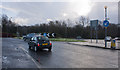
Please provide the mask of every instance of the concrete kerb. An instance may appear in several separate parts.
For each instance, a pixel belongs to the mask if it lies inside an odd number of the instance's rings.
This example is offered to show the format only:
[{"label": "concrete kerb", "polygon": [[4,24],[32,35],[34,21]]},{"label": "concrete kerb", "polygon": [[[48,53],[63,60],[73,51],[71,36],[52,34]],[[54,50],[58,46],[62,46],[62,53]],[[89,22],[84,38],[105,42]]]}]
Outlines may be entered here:
[{"label": "concrete kerb", "polygon": [[84,45],[78,44],[67,42],[69,44],[81,46],[93,47],[96,48],[108,49],[113,50],[120,50],[120,49],[114,49],[106,47],[99,46],[89,45]]}]

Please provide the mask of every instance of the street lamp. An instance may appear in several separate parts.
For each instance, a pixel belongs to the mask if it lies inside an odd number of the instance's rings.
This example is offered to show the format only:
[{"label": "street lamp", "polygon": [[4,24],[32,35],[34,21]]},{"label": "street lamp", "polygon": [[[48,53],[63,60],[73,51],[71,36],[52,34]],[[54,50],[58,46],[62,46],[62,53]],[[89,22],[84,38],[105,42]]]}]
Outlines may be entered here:
[{"label": "street lamp", "polygon": [[[107,27],[105,27],[105,47],[107,47],[107,39],[106,41],[107,33]],[[105,10],[105,20],[107,20],[107,6],[104,6]]]}]

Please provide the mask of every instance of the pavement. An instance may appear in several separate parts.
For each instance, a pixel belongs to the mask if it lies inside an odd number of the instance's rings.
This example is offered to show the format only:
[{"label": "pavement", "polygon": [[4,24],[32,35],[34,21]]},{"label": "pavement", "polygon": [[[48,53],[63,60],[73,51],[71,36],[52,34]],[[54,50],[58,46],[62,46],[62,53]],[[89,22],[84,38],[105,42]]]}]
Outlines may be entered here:
[{"label": "pavement", "polygon": [[[97,40],[92,40],[92,44],[90,39],[85,39],[86,42],[68,42],[68,44],[78,45],[83,46],[96,47],[98,48],[111,49],[111,42],[107,42],[107,47],[105,47],[105,43],[104,40],[98,40],[97,44],[96,41]],[[120,41],[116,40],[116,46],[115,50],[120,50]]]},{"label": "pavement", "polygon": [[3,39],[2,42],[2,66],[4,69],[13,68],[37,68],[36,64],[34,62],[36,61],[32,60],[32,58],[28,55],[26,53],[22,48],[22,47],[19,46],[20,42],[21,41],[17,41],[16,39],[9,38],[7,39]]},{"label": "pavement", "polygon": [[2,66],[3,70],[6,70],[10,68],[15,68],[11,70],[16,70],[16,68],[27,68],[27,70],[30,70],[32,68],[36,68],[32,70],[43,68],[101,68],[103,70],[102,68],[111,68],[108,70],[113,70],[112,68],[118,69],[118,51],[120,50],[110,50],[104,49],[94,48],[83,46],[81,46],[69,44],[65,42],[52,42],[53,46],[53,48],[51,52],[48,51],[48,49],[40,50],[37,52],[32,51],[34,50],[29,50],[28,48],[28,44],[22,40],[21,39],[7,38],[3,38],[2,41]]}]

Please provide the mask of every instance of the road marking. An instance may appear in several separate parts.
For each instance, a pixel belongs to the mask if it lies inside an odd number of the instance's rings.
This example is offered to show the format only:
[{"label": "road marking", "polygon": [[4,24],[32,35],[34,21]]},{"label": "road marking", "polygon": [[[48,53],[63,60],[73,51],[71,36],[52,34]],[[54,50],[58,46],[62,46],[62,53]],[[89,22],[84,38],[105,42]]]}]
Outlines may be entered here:
[{"label": "road marking", "polygon": [[27,50],[26,50],[22,47],[20,47],[26,54],[30,59],[31,57],[31,59],[39,69],[41,68],[39,63],[36,61],[34,59],[31,55],[29,55]]}]

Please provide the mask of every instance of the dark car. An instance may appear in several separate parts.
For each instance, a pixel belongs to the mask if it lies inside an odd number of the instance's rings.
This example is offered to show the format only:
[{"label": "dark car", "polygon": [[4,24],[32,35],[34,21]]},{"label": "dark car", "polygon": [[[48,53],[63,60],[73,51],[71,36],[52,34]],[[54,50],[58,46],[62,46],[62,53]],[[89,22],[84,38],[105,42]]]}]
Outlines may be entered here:
[{"label": "dark car", "polygon": [[32,37],[28,43],[29,47],[29,49],[33,49],[35,52],[39,50],[37,49],[41,49],[48,48],[49,51],[51,51],[52,47],[52,43],[49,41],[48,37],[40,35],[41,36],[36,36]]},{"label": "dark car", "polygon": [[23,40],[26,41],[28,41],[29,42],[31,38],[35,36],[37,34],[33,33],[29,33],[31,34],[27,34],[26,36],[23,36]]}]

